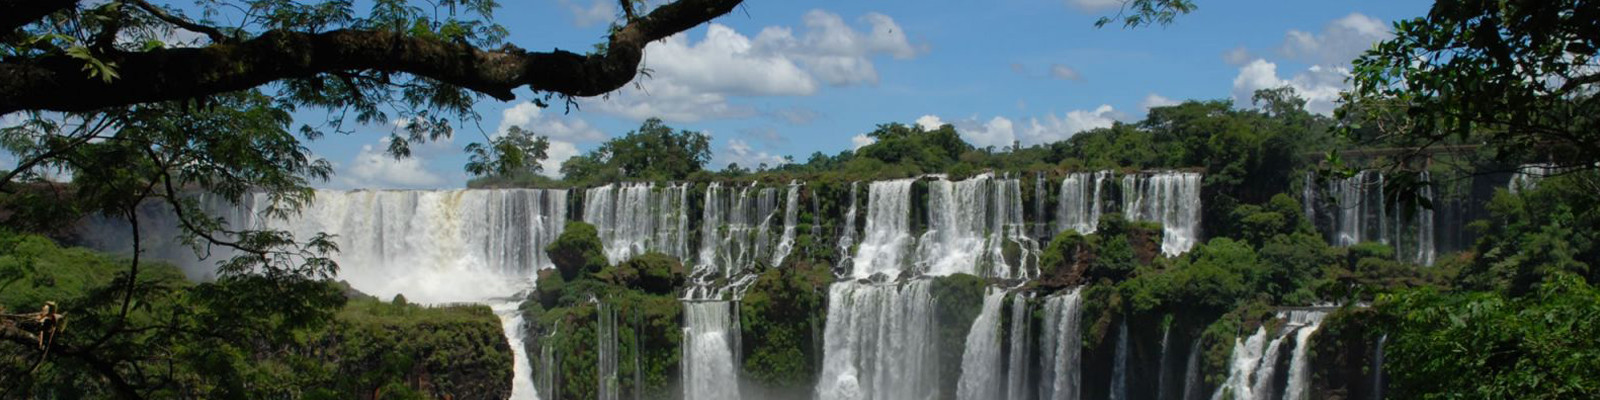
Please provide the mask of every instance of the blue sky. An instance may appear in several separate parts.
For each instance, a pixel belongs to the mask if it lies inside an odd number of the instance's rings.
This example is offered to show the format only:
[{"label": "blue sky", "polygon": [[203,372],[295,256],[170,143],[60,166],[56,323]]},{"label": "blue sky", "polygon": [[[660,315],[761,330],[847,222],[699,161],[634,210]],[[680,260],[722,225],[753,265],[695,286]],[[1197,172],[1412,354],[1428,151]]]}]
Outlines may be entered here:
[{"label": "blue sky", "polygon": [[[1291,85],[1311,100],[1308,110],[1329,113],[1352,57],[1386,35],[1392,20],[1424,15],[1431,2],[1413,0],[1291,1],[1196,0],[1200,9],[1169,26],[1132,29],[1092,27],[1097,17],[1116,13],[1120,0],[878,1],[837,2],[748,0],[740,10],[647,48],[645,66],[654,74],[604,98],[580,99],[581,108],[566,114],[560,106],[540,110],[525,101],[532,93],[524,89],[513,102],[483,101],[476,106],[484,121],[460,128],[451,140],[414,147],[415,158],[396,161],[381,154],[390,126],[364,126],[351,135],[333,135],[308,144],[314,153],[335,163],[337,176],[320,186],[339,188],[445,188],[465,186],[463,146],[517,125],[553,138],[547,170],[553,174],[560,161],[637,127],[646,118],[659,115],[671,126],[711,134],[715,156],[709,168],[720,169],[732,161],[751,168],[763,162],[775,164],[786,154],[801,162],[814,151],[832,154],[864,144],[864,134],[880,123],[953,123],[967,141],[983,146],[1057,141],[1084,129],[1141,119],[1147,107],[1192,99],[1234,99],[1244,103],[1253,89]],[[606,25],[618,15],[614,1],[598,0],[506,1],[495,17],[511,31],[510,41],[529,50],[560,48],[581,51],[601,41]]]}]

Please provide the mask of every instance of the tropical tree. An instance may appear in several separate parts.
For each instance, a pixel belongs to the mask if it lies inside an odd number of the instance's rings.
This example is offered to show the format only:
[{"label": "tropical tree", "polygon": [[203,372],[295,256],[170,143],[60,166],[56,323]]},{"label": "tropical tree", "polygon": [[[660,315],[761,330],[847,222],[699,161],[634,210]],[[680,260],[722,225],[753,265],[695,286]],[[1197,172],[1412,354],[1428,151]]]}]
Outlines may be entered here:
[{"label": "tropical tree", "polygon": [[1600,12],[1583,0],[1437,0],[1426,16],[1395,22],[1393,35],[1354,61],[1354,90],[1342,95],[1348,105],[1337,112],[1344,121],[1374,125],[1381,140],[1413,148],[1412,157],[1422,156],[1431,147],[1443,144],[1489,144],[1497,160],[1510,163],[1546,162],[1573,168],[1597,168],[1600,152],[1600,65],[1595,58],[1600,48]]}]

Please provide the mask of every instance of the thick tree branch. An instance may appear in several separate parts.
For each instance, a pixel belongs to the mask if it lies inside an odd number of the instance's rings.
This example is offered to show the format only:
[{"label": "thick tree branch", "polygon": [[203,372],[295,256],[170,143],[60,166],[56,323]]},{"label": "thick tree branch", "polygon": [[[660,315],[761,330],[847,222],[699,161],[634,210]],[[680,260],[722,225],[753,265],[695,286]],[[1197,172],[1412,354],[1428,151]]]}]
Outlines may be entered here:
[{"label": "thick tree branch", "polygon": [[8,34],[18,28],[39,20],[52,13],[76,6],[79,0],[0,0],[0,34]]},{"label": "thick tree branch", "polygon": [[110,106],[183,99],[246,89],[282,79],[310,77],[336,71],[380,71],[413,74],[456,85],[503,100],[514,99],[512,90],[522,86],[569,96],[597,96],[619,88],[634,79],[646,44],[691,28],[730,11],[743,0],[677,0],[629,22],[611,35],[605,53],[582,55],[566,51],[528,52],[510,46],[492,52],[454,41],[416,38],[390,31],[339,30],[319,33],[268,31],[255,38],[235,43],[217,43],[201,48],[160,49],[144,52],[106,54],[104,60],[114,62],[120,77],[108,83],[83,73],[83,61],[60,55],[0,62],[0,114],[23,110],[86,111]]}]

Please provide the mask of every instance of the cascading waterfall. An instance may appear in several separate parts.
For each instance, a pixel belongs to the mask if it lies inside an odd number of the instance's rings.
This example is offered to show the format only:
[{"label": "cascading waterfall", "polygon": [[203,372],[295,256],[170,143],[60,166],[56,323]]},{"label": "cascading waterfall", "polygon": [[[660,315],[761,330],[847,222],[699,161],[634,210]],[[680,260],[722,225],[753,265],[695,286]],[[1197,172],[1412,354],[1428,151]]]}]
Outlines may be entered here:
[{"label": "cascading waterfall", "polygon": [[604,400],[619,400],[621,391],[618,376],[617,352],[618,338],[616,330],[617,314],[615,307],[608,307],[602,302],[598,302],[597,318],[598,330],[596,347],[598,351],[597,358],[597,399]]},{"label": "cascading waterfall", "polygon": [[1201,207],[1200,192],[1202,179],[1200,173],[1168,171],[1155,173],[1124,176],[1122,181],[1123,209],[1125,217],[1131,220],[1157,222],[1163,225],[1162,252],[1170,257],[1188,251],[1198,240]]},{"label": "cascading waterfall", "polygon": [[776,188],[757,188],[754,184],[738,188],[724,188],[718,183],[713,183],[707,188],[701,224],[700,250],[694,273],[703,280],[719,278],[734,278],[754,269],[758,263],[772,262],[773,245],[770,230],[772,220],[777,210]]},{"label": "cascading waterfall", "polygon": [[961,373],[957,391],[957,399],[986,400],[1000,398],[1004,383],[1001,378],[1001,332],[1000,328],[1001,309],[1006,291],[992,287],[987,289],[979,316],[973,322],[966,338],[961,367]]},{"label": "cascading waterfall", "polygon": [[1044,321],[1043,332],[1040,340],[1041,372],[1039,398],[1043,400],[1071,400],[1079,398],[1081,378],[1079,368],[1081,350],[1081,330],[1079,323],[1081,307],[1080,288],[1075,288],[1066,293],[1048,297],[1044,309]]},{"label": "cascading waterfall", "polygon": [[1283,396],[1283,400],[1301,400],[1309,398],[1311,373],[1309,353],[1311,336],[1318,330],[1325,313],[1318,311],[1290,311],[1289,316],[1289,326],[1299,326],[1295,331],[1295,347],[1291,357],[1288,381]]},{"label": "cascading waterfall", "polygon": [[1524,164],[1519,166],[1512,176],[1508,184],[1507,189],[1512,193],[1518,193],[1536,189],[1539,181],[1548,176],[1553,175],[1556,171],[1554,166],[1550,164]]},{"label": "cascading waterfall", "polygon": [[1031,399],[1029,380],[1030,367],[1032,363],[1029,334],[1032,330],[1032,323],[1030,302],[1032,296],[1019,293],[1012,298],[1011,321],[1009,337],[1010,344],[1008,356],[1007,372],[1007,398],[1013,400],[1022,400]]},{"label": "cascading waterfall", "polygon": [[1220,386],[1212,397],[1213,400],[1232,399],[1254,399],[1251,392],[1256,370],[1260,366],[1267,334],[1265,327],[1259,327],[1254,334],[1242,340],[1236,338],[1229,365],[1229,372],[1227,380]]},{"label": "cascading waterfall", "polygon": [[792,180],[787,190],[784,211],[783,231],[775,250],[770,265],[774,267],[781,266],[784,259],[793,251],[798,220],[799,195],[800,183]]},{"label": "cascading waterfall", "polygon": [[1116,359],[1113,370],[1110,399],[1115,400],[1127,400],[1127,363],[1130,356],[1128,347],[1129,336],[1126,321],[1124,321],[1119,328],[1119,334],[1116,346]]},{"label": "cascading waterfall", "polygon": [[699,400],[731,400],[740,398],[735,366],[738,331],[731,323],[730,309],[736,303],[721,301],[685,302],[682,354],[684,398]]},{"label": "cascading waterfall", "polygon": [[654,183],[620,183],[587,189],[584,196],[583,221],[596,227],[609,262],[614,265],[644,253],[654,251],[680,258],[688,257],[687,194],[688,186],[684,184],[672,184],[658,188]]},{"label": "cascading waterfall", "polygon": [[[1338,208],[1332,223],[1331,241],[1337,246],[1349,246],[1364,242],[1374,241],[1392,246],[1398,259],[1430,266],[1435,260],[1434,211],[1418,203],[1413,210],[1401,210],[1399,204],[1388,201],[1385,191],[1385,178],[1380,172],[1362,171],[1351,177],[1330,182],[1328,189]],[[1424,171],[1420,175],[1423,184],[1417,195],[1430,202],[1434,197],[1428,172]]]},{"label": "cascading waterfall", "polygon": [[1057,232],[1072,230],[1082,234],[1087,234],[1095,232],[1102,211],[1102,190],[1104,182],[1112,176],[1111,170],[1089,173],[1082,172],[1068,174],[1063,180],[1060,191],[1057,214]]},{"label": "cascading waterfall", "polygon": [[[928,201],[929,230],[917,241],[918,252],[917,267],[929,275],[942,276],[958,273],[999,278],[1025,278],[1036,275],[1038,251],[1037,242],[1025,235],[1026,225],[1023,221],[1020,182],[1016,179],[994,179],[989,173],[955,182],[940,178],[930,183]],[[1015,249],[1015,256],[1008,260],[1007,248]]]},{"label": "cascading waterfall", "polygon": [[1036,219],[1032,225],[1033,228],[1031,232],[1032,237],[1040,241],[1044,241],[1052,232],[1047,232],[1048,228],[1046,212],[1046,184],[1043,171],[1035,173],[1033,197],[1034,199],[1034,215]]},{"label": "cascading waterfall", "polygon": [[1203,396],[1199,371],[1200,367],[1200,358],[1202,338],[1198,337],[1193,340],[1189,350],[1189,354],[1185,363],[1185,374],[1182,400],[1197,400]]},{"label": "cascading waterfall", "polygon": [[1373,399],[1380,400],[1384,398],[1384,376],[1383,369],[1385,354],[1384,350],[1387,339],[1387,333],[1380,336],[1375,347],[1373,360],[1372,371],[1373,382],[1372,387]]},{"label": "cascading waterfall", "polygon": [[852,182],[850,186],[849,205],[839,228],[839,236],[837,254],[836,271],[853,271],[853,247],[855,247],[858,195],[859,182]]},{"label": "cascading waterfall", "polygon": [[513,355],[513,366],[512,387],[510,400],[534,400],[538,399],[537,393],[531,373],[532,367],[524,343],[526,333],[524,318],[519,308],[519,302],[513,301],[497,303],[491,307],[500,318],[504,334],[510,342],[510,349]]},{"label": "cascading waterfall", "polygon": [[916,280],[898,285],[882,285],[850,281],[835,283],[830,288],[823,365],[816,391],[818,399],[861,400],[919,400],[935,397],[938,391],[937,348],[933,346],[935,321],[929,280]]},{"label": "cascading waterfall", "polygon": [[867,219],[863,238],[853,257],[851,273],[847,276],[854,278],[866,278],[879,273],[890,279],[896,279],[909,262],[907,256],[913,241],[910,224],[911,200],[910,191],[914,178],[888,181],[871,182],[868,190]]},{"label": "cascading waterfall", "polygon": [[1272,399],[1278,372],[1277,368],[1281,360],[1283,344],[1293,335],[1294,349],[1291,354],[1289,364],[1290,368],[1282,396],[1286,400],[1303,399],[1309,397],[1310,367],[1310,339],[1319,326],[1326,312],[1310,310],[1295,310],[1278,313],[1277,318],[1286,321],[1269,340],[1269,332],[1265,326],[1259,327],[1253,335],[1241,342],[1237,338],[1232,354],[1228,378],[1213,395],[1214,400],[1226,399],[1257,400]]}]

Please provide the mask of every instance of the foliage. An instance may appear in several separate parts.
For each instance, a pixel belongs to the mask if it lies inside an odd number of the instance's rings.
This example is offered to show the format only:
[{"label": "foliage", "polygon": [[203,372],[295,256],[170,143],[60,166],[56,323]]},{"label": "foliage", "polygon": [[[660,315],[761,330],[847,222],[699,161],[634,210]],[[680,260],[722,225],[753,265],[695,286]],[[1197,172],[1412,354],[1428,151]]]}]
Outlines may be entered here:
[{"label": "foliage", "polygon": [[1568,273],[1551,273],[1524,296],[1514,297],[1492,292],[1444,293],[1425,287],[1382,298],[1375,304],[1390,335],[1386,350],[1385,370],[1390,378],[1389,391],[1400,398],[1525,398],[1548,399],[1584,397],[1600,391],[1600,381],[1592,374],[1600,365],[1600,344],[1596,324],[1589,323],[1600,317],[1600,292],[1579,277]]},{"label": "foliage", "polygon": [[548,157],[547,152],[550,145],[547,137],[539,136],[514,125],[503,135],[491,139],[488,145],[477,143],[471,143],[464,149],[469,155],[469,160],[464,167],[471,176],[508,176],[537,174],[543,170],[541,163]]},{"label": "foliage", "polygon": [[1575,273],[1595,283],[1600,276],[1600,238],[1594,227],[1600,226],[1600,211],[1591,205],[1600,202],[1599,180],[1590,172],[1546,178],[1535,189],[1516,194],[1499,191],[1488,205],[1489,218],[1474,225],[1484,233],[1477,246],[1479,257],[1462,271],[1461,284],[1474,289],[1503,291],[1515,295],[1526,292],[1547,275],[1560,271]]},{"label": "foliage", "polygon": [[608,268],[600,273],[600,279],[614,285],[636,289],[652,294],[664,294],[669,295],[684,284],[686,277],[685,267],[676,258],[657,252],[650,252],[630,259],[614,267]]},{"label": "foliage", "polygon": [[961,366],[966,337],[972,327],[972,323],[980,314],[984,300],[986,281],[979,277],[959,273],[951,275],[934,278],[929,289],[933,299],[934,315],[933,319],[937,322],[933,339],[936,343],[941,389],[942,393],[954,393],[961,373]]},{"label": "foliage", "polygon": [[656,117],[647,120],[637,129],[623,136],[609,140],[593,151],[570,159],[562,164],[561,171],[568,182],[594,183],[617,181],[625,178],[649,180],[681,180],[704,168],[711,158],[710,137],[704,133],[682,130],[675,132]]},{"label": "foliage", "polygon": [[608,264],[596,228],[592,225],[578,221],[568,221],[562,234],[546,248],[551,260],[564,280],[572,281],[582,276],[599,272],[606,268]]},{"label": "foliage", "polygon": [[954,164],[962,154],[973,149],[971,145],[962,140],[953,126],[947,124],[933,130],[926,130],[920,126],[909,126],[897,123],[879,124],[875,130],[865,134],[876,141],[855,151],[857,157],[874,159],[889,164],[897,164],[911,167],[927,172],[941,171]]},{"label": "foliage", "polygon": [[[1395,22],[1394,35],[1355,60],[1352,78],[1355,90],[1341,95],[1349,106],[1340,111],[1340,118],[1357,122],[1371,121],[1386,139],[1421,149],[1440,144],[1485,143],[1494,150],[1498,161],[1513,163],[1551,161],[1564,166],[1593,169],[1600,154],[1600,122],[1594,113],[1600,76],[1594,67],[1596,52],[1600,47],[1600,17],[1587,2],[1576,0],[1531,1],[1438,0],[1425,16]],[[1421,157],[1420,149],[1401,158]]]},{"label": "foliage", "polygon": [[[81,248],[61,248],[43,237],[0,232],[0,308],[8,312],[37,310],[46,300],[58,303],[68,319],[48,355],[37,353],[37,333],[0,329],[0,390],[23,397],[108,397],[122,393],[136,393],[143,397],[195,397],[270,398],[323,393],[342,398],[363,397],[380,387],[396,385],[425,393],[445,394],[484,393],[507,390],[509,360],[495,315],[482,306],[433,309],[361,299],[346,305],[341,286],[329,282],[305,280],[268,282],[261,276],[224,277],[213,283],[189,284],[174,266],[145,264],[132,294],[136,305],[124,313],[121,308],[125,276],[124,264]],[[428,387],[407,387],[428,380]]]},{"label": "foliage", "polygon": [[776,393],[808,393],[822,362],[821,345],[816,334],[825,326],[827,285],[833,278],[826,267],[794,263],[790,267],[769,269],[761,273],[749,288],[739,306],[739,315],[742,334],[741,342],[743,354],[741,376],[762,387]]}]

